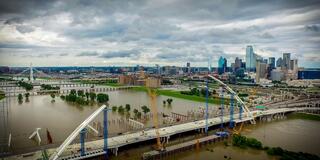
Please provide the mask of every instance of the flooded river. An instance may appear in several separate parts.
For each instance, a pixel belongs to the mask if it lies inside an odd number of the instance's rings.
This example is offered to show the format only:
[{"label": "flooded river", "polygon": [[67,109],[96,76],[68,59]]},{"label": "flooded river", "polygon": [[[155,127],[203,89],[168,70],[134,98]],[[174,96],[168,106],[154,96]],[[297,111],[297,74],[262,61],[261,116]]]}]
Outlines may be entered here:
[{"label": "flooded river", "polygon": [[[270,122],[263,123],[259,123],[255,125],[246,126],[243,130],[242,134],[248,137],[252,137],[257,139],[263,143],[263,145],[271,147],[280,147],[289,151],[304,152],[315,154],[320,156],[320,149],[319,151],[320,141],[318,137],[320,130],[320,121],[305,120],[299,119],[293,119],[289,118],[289,119]],[[236,147],[229,146],[227,147],[221,142],[217,144],[209,145],[204,147],[199,151],[185,152],[178,154],[173,157],[168,159],[191,160],[221,159],[228,159],[229,157],[233,160],[244,160],[242,159],[251,160],[271,160],[276,158],[272,156],[268,156],[265,151],[260,151],[252,149],[243,149]],[[231,138],[228,143],[231,144]]]},{"label": "flooded river", "polygon": [[[55,98],[55,102],[51,104],[51,98],[48,94],[41,96],[30,96],[30,101],[19,104],[16,97],[10,97],[9,122],[9,129],[12,134],[12,152],[18,153],[40,148],[36,142],[28,139],[29,135],[37,128],[41,128],[40,135],[42,139],[41,146],[47,146],[46,129],[50,131],[54,143],[53,146],[57,146],[84,120],[99,107],[98,105],[88,106],[78,106],[66,103],[58,97]],[[288,119],[246,126],[241,133],[247,136],[256,138],[266,145],[272,147],[278,146],[291,151],[301,151],[316,154],[320,156],[319,145],[320,147],[320,141],[318,137],[320,122],[316,121],[288,118]],[[206,146],[197,151],[189,151],[178,154],[168,159],[179,159],[183,160],[204,159],[224,159],[224,156],[234,159],[275,159],[269,156],[265,152],[248,149],[244,150],[239,148],[228,146],[227,148],[222,142],[215,144]],[[144,92],[126,91],[114,91],[108,93],[110,97],[110,106],[131,104],[131,114],[134,108],[141,110],[142,105],[150,106],[148,95]],[[162,96],[158,96],[157,102],[158,106],[158,112],[162,112],[166,114],[173,112],[184,114],[191,110],[204,106],[204,103],[190,101],[181,99],[173,98],[173,102],[171,107],[163,105],[162,101],[170,97]],[[119,157],[113,157],[112,159],[139,159],[143,152],[150,150],[150,146],[140,146],[135,149],[130,150],[120,153]],[[119,133],[127,132],[131,130],[129,127],[113,123],[109,124],[109,131],[110,135],[115,135]],[[109,120],[118,120],[124,117],[117,113],[109,112]],[[88,139],[97,139],[102,138],[90,133]],[[102,122],[102,114],[94,120]],[[151,127],[151,121],[145,121],[147,127]],[[210,104],[209,108],[216,108],[218,107]]]},{"label": "flooded river", "polygon": [[[38,144],[34,141],[27,139],[36,128],[41,128],[40,135],[42,139],[41,146],[47,145],[47,140],[46,129],[49,130],[53,139],[54,145],[58,145],[83,121],[100,106],[96,105],[88,106],[77,106],[63,101],[57,96],[54,103],[51,102],[52,98],[48,95],[43,95],[39,96],[29,96],[29,102],[18,103],[17,97],[10,97],[9,118],[9,129],[12,134],[12,151],[15,152],[28,151],[34,149],[39,148]],[[149,96],[144,92],[138,92],[128,90],[130,91],[116,91],[108,92],[110,101],[109,102],[110,106],[118,106],[122,105],[124,108],[125,104],[131,104],[131,114],[133,117],[133,109],[135,108],[141,111],[141,106],[146,105],[150,107]],[[173,98],[172,106],[163,106],[163,101],[170,97],[162,96],[158,96],[157,101],[158,111],[167,114],[174,112],[182,114],[186,114],[188,110],[192,110],[205,105],[203,103]],[[114,135],[132,130],[128,125],[124,125],[116,122],[124,117],[115,112],[110,111],[108,119],[112,122],[109,126],[109,135]],[[102,123],[102,113],[93,121]],[[93,134],[89,134],[89,139],[97,139],[102,138]],[[145,121],[146,127],[151,127],[153,123],[149,120]],[[212,105],[209,106],[212,108],[217,108]]]}]

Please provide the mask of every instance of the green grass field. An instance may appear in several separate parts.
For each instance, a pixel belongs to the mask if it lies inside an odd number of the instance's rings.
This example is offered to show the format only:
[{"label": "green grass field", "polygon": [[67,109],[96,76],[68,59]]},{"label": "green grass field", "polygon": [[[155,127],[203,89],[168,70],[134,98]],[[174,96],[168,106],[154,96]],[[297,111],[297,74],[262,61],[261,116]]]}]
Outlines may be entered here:
[{"label": "green grass field", "polygon": [[[181,94],[180,91],[167,90],[163,90],[157,89],[157,94],[167,96],[178,98],[194,101],[201,102],[206,102],[206,98],[204,97],[197,96],[193,95],[189,95]],[[220,99],[214,98],[209,98],[208,103],[215,104],[220,104]],[[137,91],[142,91],[147,92],[147,88],[146,87],[138,86],[140,87],[135,87],[131,89]]]}]

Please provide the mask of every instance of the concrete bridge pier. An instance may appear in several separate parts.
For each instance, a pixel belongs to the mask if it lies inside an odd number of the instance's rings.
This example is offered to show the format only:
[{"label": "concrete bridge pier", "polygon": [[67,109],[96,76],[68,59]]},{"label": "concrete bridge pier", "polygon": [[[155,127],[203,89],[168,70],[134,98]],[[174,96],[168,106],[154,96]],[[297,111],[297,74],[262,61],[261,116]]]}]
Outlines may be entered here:
[{"label": "concrete bridge pier", "polygon": [[111,151],[116,157],[118,154],[118,147],[114,148],[112,148]]}]

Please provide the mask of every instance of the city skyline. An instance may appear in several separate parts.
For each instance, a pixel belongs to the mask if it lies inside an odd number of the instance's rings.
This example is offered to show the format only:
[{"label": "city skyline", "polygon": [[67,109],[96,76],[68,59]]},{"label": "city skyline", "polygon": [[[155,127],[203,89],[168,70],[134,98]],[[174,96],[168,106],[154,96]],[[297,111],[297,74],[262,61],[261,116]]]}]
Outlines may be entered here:
[{"label": "city skyline", "polygon": [[208,66],[209,57],[213,67],[217,67],[219,56],[225,57],[228,62],[234,62],[237,56],[245,62],[246,45],[252,45],[255,53],[265,58],[273,57],[278,58],[284,53],[291,53],[292,59],[298,59],[299,66],[309,68],[318,68],[320,59],[320,38],[319,1],[307,1],[277,1],[268,3],[256,1],[218,1],[214,2],[204,1],[199,2],[195,1],[118,1],[90,2],[74,1],[70,2],[60,1],[35,3],[37,1],[18,1],[2,2],[0,6],[0,65],[15,66],[29,66],[31,62],[36,66],[131,66],[140,65],[153,66],[157,64],[162,66],[167,65],[186,66],[186,62],[191,62],[191,67]]}]

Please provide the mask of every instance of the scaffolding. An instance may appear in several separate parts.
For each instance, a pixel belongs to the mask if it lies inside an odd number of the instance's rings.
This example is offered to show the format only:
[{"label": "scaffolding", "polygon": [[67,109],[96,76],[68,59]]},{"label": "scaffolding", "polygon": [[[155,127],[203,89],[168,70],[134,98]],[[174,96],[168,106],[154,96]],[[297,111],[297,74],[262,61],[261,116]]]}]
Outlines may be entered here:
[{"label": "scaffolding", "polygon": [[233,128],[234,126],[234,95],[235,94],[231,93],[230,102],[230,115],[229,128]]}]

